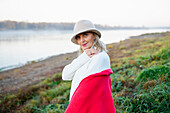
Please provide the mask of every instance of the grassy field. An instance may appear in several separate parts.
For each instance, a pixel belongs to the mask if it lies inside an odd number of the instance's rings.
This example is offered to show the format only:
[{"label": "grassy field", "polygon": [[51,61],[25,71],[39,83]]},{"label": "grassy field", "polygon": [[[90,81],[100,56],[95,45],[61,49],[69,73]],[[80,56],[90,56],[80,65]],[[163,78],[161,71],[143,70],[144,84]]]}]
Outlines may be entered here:
[{"label": "grassy field", "polygon": [[[117,112],[120,113],[162,113],[169,113],[170,111],[170,64],[170,35],[163,35],[159,37],[141,38],[136,38],[130,39],[107,45],[109,55],[111,60],[111,67],[114,73],[111,75],[112,87],[112,94]],[[31,86],[15,95],[5,95],[0,101],[0,111],[3,112],[49,112],[64,113],[65,109],[67,108],[68,104],[71,82],[62,81],[61,77],[62,73],[56,73],[53,77],[45,79],[45,80],[38,84]],[[149,35],[148,33],[144,35]]]}]

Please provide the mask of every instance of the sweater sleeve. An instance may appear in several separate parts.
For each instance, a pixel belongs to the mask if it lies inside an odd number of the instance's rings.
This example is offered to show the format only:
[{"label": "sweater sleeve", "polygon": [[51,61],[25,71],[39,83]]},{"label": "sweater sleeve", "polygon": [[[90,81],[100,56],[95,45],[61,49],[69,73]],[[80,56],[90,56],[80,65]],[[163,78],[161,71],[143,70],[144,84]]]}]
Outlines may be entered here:
[{"label": "sweater sleeve", "polygon": [[85,53],[87,52],[83,52],[82,54],[75,59],[69,64],[65,66],[62,72],[62,79],[65,80],[72,80],[74,75],[77,70],[89,60],[90,60],[90,57]]},{"label": "sweater sleeve", "polygon": [[110,59],[107,53],[106,52],[102,52],[101,54],[94,56],[94,57],[91,61],[89,67],[88,65],[87,73],[85,74],[89,75],[97,73],[110,68]]}]

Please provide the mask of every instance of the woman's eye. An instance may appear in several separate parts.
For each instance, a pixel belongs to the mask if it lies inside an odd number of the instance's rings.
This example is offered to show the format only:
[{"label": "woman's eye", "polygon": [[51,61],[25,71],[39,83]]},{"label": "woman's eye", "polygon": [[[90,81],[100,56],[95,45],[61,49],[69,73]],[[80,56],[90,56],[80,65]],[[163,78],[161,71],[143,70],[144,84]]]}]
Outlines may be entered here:
[{"label": "woman's eye", "polygon": [[86,34],[85,32],[84,36],[88,36],[87,32]]},{"label": "woman's eye", "polygon": [[76,38],[75,36],[76,40],[80,38],[80,36],[76,36]]}]

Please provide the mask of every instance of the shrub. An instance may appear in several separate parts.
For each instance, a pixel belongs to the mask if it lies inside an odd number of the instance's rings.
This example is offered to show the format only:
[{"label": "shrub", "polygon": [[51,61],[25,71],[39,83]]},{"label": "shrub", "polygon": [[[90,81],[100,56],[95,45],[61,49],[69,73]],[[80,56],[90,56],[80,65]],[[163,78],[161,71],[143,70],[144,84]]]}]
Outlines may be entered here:
[{"label": "shrub", "polygon": [[144,69],[135,80],[135,82],[141,81],[139,82],[144,82],[148,80],[157,80],[161,75],[165,75],[165,74],[170,72],[170,67],[163,65],[157,65],[159,66],[148,68],[149,69]]}]

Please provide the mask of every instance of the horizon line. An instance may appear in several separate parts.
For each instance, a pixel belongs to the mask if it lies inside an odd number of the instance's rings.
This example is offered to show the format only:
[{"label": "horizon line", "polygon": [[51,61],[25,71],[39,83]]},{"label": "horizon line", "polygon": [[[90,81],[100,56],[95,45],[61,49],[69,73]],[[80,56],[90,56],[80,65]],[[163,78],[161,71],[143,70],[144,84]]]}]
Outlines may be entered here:
[{"label": "horizon line", "polygon": [[[36,24],[43,23],[49,24],[62,23],[74,24],[77,22],[60,22],[62,21],[58,22],[52,22],[42,21],[36,22],[38,21],[33,21],[19,20],[13,20],[7,19],[5,20],[0,20],[0,22],[10,21],[13,22],[17,22],[30,23]],[[164,27],[162,28],[170,27],[170,25],[168,26],[169,25],[165,26],[147,26],[143,25],[139,26],[132,26],[134,25],[129,26],[119,25],[115,25],[101,24],[97,24],[93,23],[96,25],[99,25],[109,27],[128,27],[141,28],[155,28]]]}]

